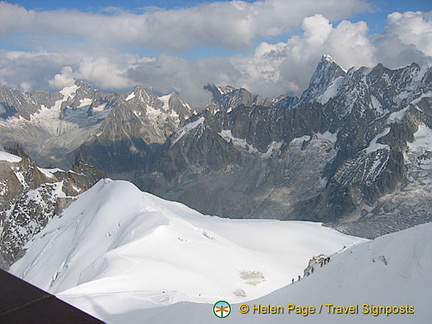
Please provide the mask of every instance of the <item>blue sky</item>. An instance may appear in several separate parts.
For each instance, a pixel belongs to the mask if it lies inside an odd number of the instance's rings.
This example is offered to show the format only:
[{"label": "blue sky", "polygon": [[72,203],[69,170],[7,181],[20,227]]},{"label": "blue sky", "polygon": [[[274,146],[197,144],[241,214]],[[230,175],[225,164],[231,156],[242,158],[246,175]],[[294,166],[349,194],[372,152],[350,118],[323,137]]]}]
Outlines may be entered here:
[{"label": "blue sky", "polygon": [[[70,9],[77,9],[87,11],[97,11],[112,6],[120,8],[124,8],[130,10],[138,10],[142,8],[154,6],[166,9],[173,9],[193,7],[201,4],[205,4],[216,1],[208,0],[150,0],[143,1],[141,0],[131,0],[123,1],[119,0],[115,1],[107,0],[85,1],[81,0],[64,0],[60,1],[50,0],[46,0],[42,1],[38,0],[23,0],[21,1],[8,1],[9,3],[18,4],[30,9],[56,10],[65,8]],[[232,0],[219,0],[219,2],[228,2]],[[255,2],[252,0],[247,0],[244,2]]]},{"label": "blue sky", "polygon": [[380,62],[392,68],[416,62],[426,65],[430,64],[432,56],[432,5],[430,0],[401,1],[377,0],[308,0],[212,1],[208,0],[116,1],[46,1],[24,0],[20,1],[0,1],[0,84],[28,90],[35,89],[55,90],[81,78],[99,88],[122,90],[140,84],[164,93],[176,90],[192,101],[201,102],[208,97],[202,90],[202,85],[208,83],[245,87],[254,92],[269,96],[276,96],[282,93],[299,94],[305,87],[322,54],[330,54],[342,67],[371,66]]},{"label": "blue sky", "polygon": [[[173,9],[188,8],[217,1],[210,0],[148,0],[144,1],[140,0],[117,1],[107,0],[88,1],[78,0],[63,0],[61,1],[47,0],[42,1],[38,0],[21,0],[19,1],[8,1],[9,3],[21,5],[28,9],[43,10],[75,9],[90,12],[100,12],[109,7],[116,7],[135,12],[141,12],[147,7],[157,7],[167,9]],[[402,12],[409,11],[432,11],[432,2],[429,0],[416,0],[412,1],[402,0],[375,0],[369,2],[373,7],[372,12],[358,14],[353,17],[356,20],[365,20],[368,24],[372,32],[380,32],[384,28],[387,15],[396,11]],[[244,2],[252,3],[256,0],[244,0]],[[232,0],[220,0],[217,2],[229,2]]]}]

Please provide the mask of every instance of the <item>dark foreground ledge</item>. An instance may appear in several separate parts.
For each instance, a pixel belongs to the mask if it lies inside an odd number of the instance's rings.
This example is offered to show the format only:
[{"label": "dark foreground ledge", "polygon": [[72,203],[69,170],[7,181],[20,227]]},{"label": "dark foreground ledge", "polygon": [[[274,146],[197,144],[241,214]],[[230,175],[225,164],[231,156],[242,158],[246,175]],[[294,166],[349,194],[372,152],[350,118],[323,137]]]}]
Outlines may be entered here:
[{"label": "dark foreground ledge", "polygon": [[72,306],[50,294],[26,282],[5,271],[0,269],[0,323],[103,323],[103,322],[80,310]]}]

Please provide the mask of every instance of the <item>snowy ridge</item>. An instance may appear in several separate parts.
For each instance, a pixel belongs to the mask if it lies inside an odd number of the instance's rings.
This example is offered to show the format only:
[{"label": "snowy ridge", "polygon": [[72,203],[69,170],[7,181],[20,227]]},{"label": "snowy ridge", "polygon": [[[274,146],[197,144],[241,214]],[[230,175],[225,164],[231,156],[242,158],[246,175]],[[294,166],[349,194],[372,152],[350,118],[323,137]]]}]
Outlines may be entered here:
[{"label": "snowy ridge", "polygon": [[90,106],[92,104],[93,100],[90,98],[82,98],[84,99],[80,99],[80,103],[77,108],[81,108]]},{"label": "snowy ridge", "polygon": [[340,76],[330,83],[330,85],[325,89],[324,93],[317,98],[317,101],[323,104],[327,103],[329,100],[337,95],[339,89],[343,83],[344,81],[344,77]]},{"label": "snowy ridge", "polygon": [[[326,324],[341,323],[359,324],[368,323],[395,323],[399,324],[412,323],[419,324],[428,323],[432,315],[430,304],[432,297],[432,282],[429,275],[432,270],[432,222],[399,232],[383,236],[372,241],[360,244],[331,256],[331,261],[322,267],[318,267],[312,275],[259,299],[246,302],[251,310],[246,314],[241,314],[238,310],[239,304],[231,304],[231,314],[223,319],[224,323],[308,323]],[[177,323],[220,323],[221,319],[214,316],[212,312],[212,304],[180,303],[166,307],[132,311],[108,317],[111,323],[119,323],[139,318],[141,322],[164,323],[169,322],[175,317]],[[273,306],[283,306],[284,314],[252,314],[252,305]],[[315,312],[305,316],[292,312],[287,315],[286,304],[293,304],[297,306],[315,306]],[[358,313],[348,314],[332,312],[326,304],[345,307],[358,305]],[[388,315],[371,306],[394,306],[398,308],[398,314],[393,313]],[[318,313],[319,305],[323,305],[322,312]],[[401,308],[405,309],[404,313],[400,313]],[[406,314],[409,307],[411,314]]]},{"label": "snowy ridge", "polygon": [[175,145],[179,140],[193,129],[197,127],[203,123],[205,119],[204,117],[201,117],[194,121],[187,124],[180,130],[175,134],[171,143],[171,146]]},{"label": "snowy ridge", "polygon": [[42,172],[46,177],[51,178],[55,175],[52,175],[57,172],[65,172],[65,171],[59,168],[50,168],[52,169],[38,167],[38,170]]},{"label": "snowy ridge", "polygon": [[[224,140],[228,142],[232,142],[235,147],[239,147],[244,149],[248,151],[250,153],[257,153],[259,152],[256,148],[251,145],[247,143],[246,139],[240,139],[233,136],[231,130],[222,130],[219,134]],[[268,153],[271,153],[274,144],[272,142],[271,147],[269,147],[270,152]]]},{"label": "snowy ridge", "polygon": [[13,163],[17,163],[21,161],[22,159],[21,157],[8,153],[9,152],[0,151],[0,161],[4,161]]},{"label": "snowy ridge", "polygon": [[161,101],[162,101],[163,105],[162,109],[165,110],[169,110],[170,106],[169,105],[169,101],[171,97],[174,94],[173,93],[163,96],[157,98]]},{"label": "snowy ridge", "polygon": [[387,119],[387,124],[397,123],[402,121],[408,111],[410,107],[408,106],[398,111],[391,113]]},{"label": "snowy ridge", "polygon": [[420,102],[423,98],[428,98],[432,97],[432,91],[430,91],[428,92],[423,94],[419,97],[415,99],[410,102],[412,104],[416,104]]},{"label": "snowy ridge", "polygon": [[365,149],[366,154],[369,154],[376,151],[381,150],[390,150],[390,148],[388,145],[384,144],[377,143],[378,140],[386,135],[390,132],[390,128],[388,127],[387,126],[380,134],[376,135],[374,139],[370,142],[369,146]]},{"label": "snowy ridge", "polygon": [[126,97],[125,101],[128,101],[134,99],[136,96],[134,92],[132,92]]},{"label": "snowy ridge", "polygon": [[271,220],[234,220],[205,216],[178,203],[165,201],[149,194],[143,193],[129,182],[102,180],[80,196],[63,214],[61,218],[55,217],[28,245],[26,255],[11,267],[11,272],[106,320],[103,314],[111,313],[115,304],[117,312],[125,312],[168,304],[181,301],[212,302],[218,298],[242,301],[265,295],[291,282],[291,278],[301,274],[311,256],[321,254],[331,254],[363,239],[343,235],[318,223],[302,222],[283,222]]},{"label": "snowy ridge", "polygon": [[248,153],[252,153],[257,154],[262,158],[267,158],[271,157],[273,153],[278,152],[281,148],[283,144],[283,141],[275,142],[277,141],[272,141],[268,146],[266,152],[261,152],[256,148],[252,145],[247,143],[246,139],[237,138],[233,136],[231,130],[223,130],[218,134],[228,143],[232,142],[234,147],[246,150]]},{"label": "snowy ridge", "polygon": [[414,142],[410,143],[408,143],[408,145],[411,149],[415,149],[422,148],[425,150],[432,149],[432,132],[431,128],[430,128],[424,124],[420,124],[422,125],[419,125],[418,129],[414,135]]}]

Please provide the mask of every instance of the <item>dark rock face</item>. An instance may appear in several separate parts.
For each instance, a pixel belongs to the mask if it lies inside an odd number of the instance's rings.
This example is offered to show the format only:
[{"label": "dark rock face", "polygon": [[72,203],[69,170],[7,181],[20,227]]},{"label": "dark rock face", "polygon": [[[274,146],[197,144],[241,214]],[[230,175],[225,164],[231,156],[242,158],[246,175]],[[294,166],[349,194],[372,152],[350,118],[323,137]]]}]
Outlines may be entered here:
[{"label": "dark rock face", "polygon": [[[202,122],[189,129],[187,125],[170,139],[152,158],[152,164],[146,166],[146,171],[138,173],[134,181],[142,188],[166,198],[181,201],[202,212],[230,217],[295,219],[323,221],[352,234],[372,237],[407,227],[409,222],[400,220],[406,216],[396,215],[391,208],[381,209],[388,197],[398,200],[405,215],[411,202],[402,198],[407,189],[411,196],[415,182],[424,197],[432,198],[432,188],[426,179],[431,176],[429,170],[432,147],[431,139],[422,139],[422,134],[430,132],[432,111],[431,98],[431,69],[421,69],[416,63],[402,69],[390,70],[379,64],[375,67],[344,71],[330,57],[323,57],[307,89],[299,99],[281,97],[271,102],[246,93],[244,89],[220,88],[210,85],[205,87],[213,93],[213,99],[208,106],[195,120],[201,118]],[[417,224],[432,217],[424,209],[432,204],[423,199],[418,204],[424,206],[410,216]],[[413,161],[420,161],[420,170]],[[221,138],[229,145],[221,145]],[[181,140],[176,140],[180,133]],[[376,221],[378,226],[371,226]]]},{"label": "dark rock face", "polygon": [[[104,176],[103,172],[94,168],[81,156],[77,157],[72,171],[66,172],[55,169],[49,170],[40,168],[27,156],[23,155],[20,162],[0,161],[0,267],[6,269],[24,253],[23,249],[25,244],[36,234],[45,227],[49,220],[58,215],[73,201],[74,197],[88,189]],[[13,150],[14,154],[19,151]]]}]

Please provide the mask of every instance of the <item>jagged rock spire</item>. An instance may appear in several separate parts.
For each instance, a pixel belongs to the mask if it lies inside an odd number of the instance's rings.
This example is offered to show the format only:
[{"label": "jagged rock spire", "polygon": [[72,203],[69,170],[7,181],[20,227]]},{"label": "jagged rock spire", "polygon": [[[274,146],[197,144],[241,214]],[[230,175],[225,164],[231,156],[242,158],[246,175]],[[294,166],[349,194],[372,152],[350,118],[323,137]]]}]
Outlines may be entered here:
[{"label": "jagged rock spire", "polygon": [[303,93],[300,99],[300,103],[316,101],[322,96],[327,89],[337,78],[345,76],[346,74],[345,70],[335,62],[335,60],[329,55],[323,55],[312,77],[308,88]]}]

